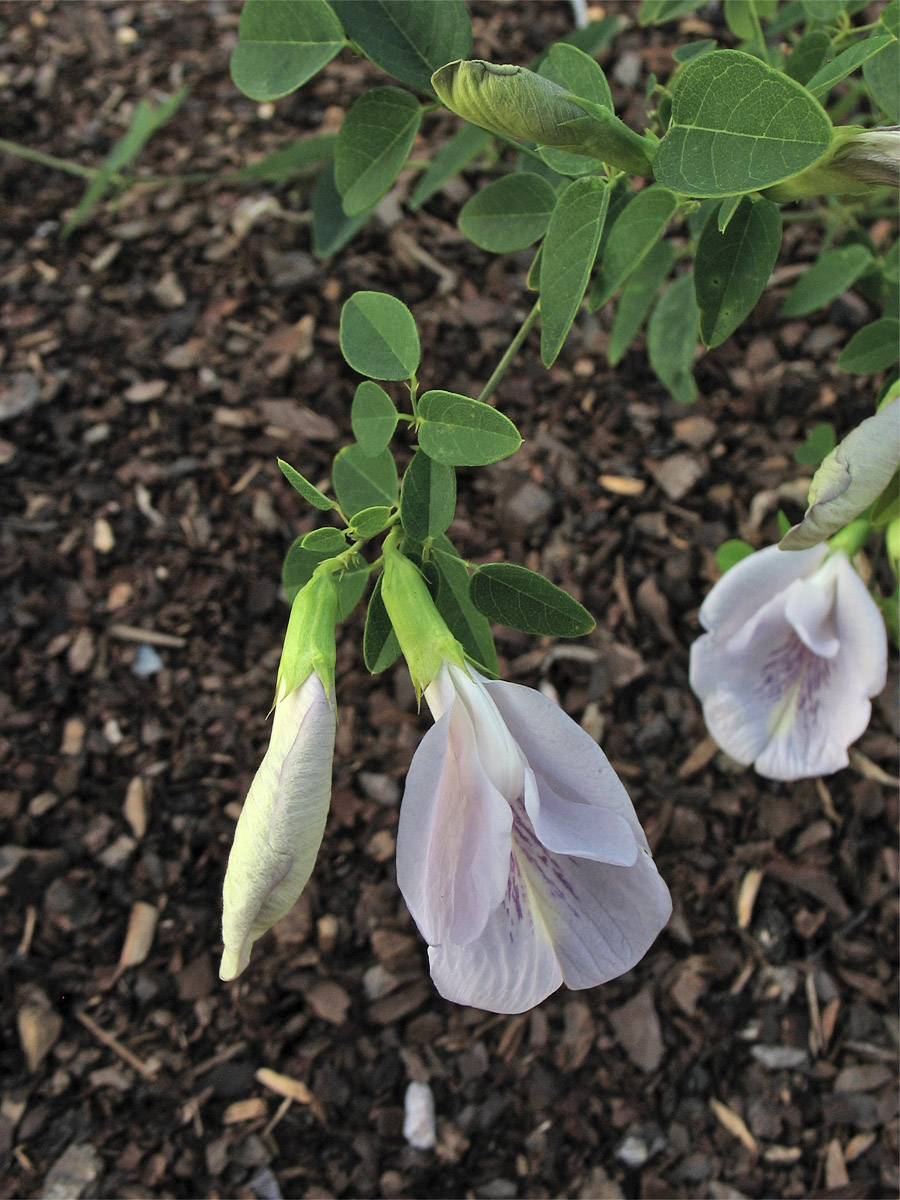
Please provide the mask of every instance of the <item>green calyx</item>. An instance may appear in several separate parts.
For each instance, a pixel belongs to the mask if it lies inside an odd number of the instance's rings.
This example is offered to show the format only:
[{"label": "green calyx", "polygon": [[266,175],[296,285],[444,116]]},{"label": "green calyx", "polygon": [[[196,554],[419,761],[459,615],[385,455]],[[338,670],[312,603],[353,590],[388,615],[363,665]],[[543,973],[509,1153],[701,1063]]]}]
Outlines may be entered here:
[{"label": "green calyx", "polygon": [[828,540],[828,545],[832,551],[843,551],[852,560],[865,543],[871,531],[872,526],[867,517],[860,517],[850,523]]},{"label": "green calyx", "polygon": [[304,683],[313,670],[319,676],[327,695],[331,695],[334,688],[336,650],[335,645],[335,629],[338,619],[338,596],[331,569],[331,562],[325,562],[318,567],[309,581],[295,596],[292,606],[278,671],[276,690],[276,703]]},{"label": "green calyx", "polygon": [[779,204],[818,195],[865,195],[882,186],[897,187],[900,169],[900,129],[867,129],[857,126],[843,126],[834,129],[830,147],[823,158],[794,177],[763,191],[763,195]]},{"label": "green calyx", "polygon": [[408,667],[415,690],[419,697],[436,676],[443,662],[448,660],[460,666],[464,665],[464,655],[461,647],[438,612],[419,569],[398,549],[400,533],[393,529],[383,544],[384,563],[381,596]]}]

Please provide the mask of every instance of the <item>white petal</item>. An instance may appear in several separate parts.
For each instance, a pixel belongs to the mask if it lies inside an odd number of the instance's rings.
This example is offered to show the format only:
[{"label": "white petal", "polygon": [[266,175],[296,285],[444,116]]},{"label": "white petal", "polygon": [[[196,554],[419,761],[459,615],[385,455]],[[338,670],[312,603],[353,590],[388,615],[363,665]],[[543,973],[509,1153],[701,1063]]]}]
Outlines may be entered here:
[{"label": "white petal", "polygon": [[315,673],[276,705],[269,748],[252,782],[239,819],[224,883],[223,928],[224,951],[219,975],[224,979],[232,979],[248,965],[252,943],[290,910],[309,880],[324,832],[330,800],[332,760],[335,734],[335,708]]},{"label": "white petal", "polygon": [[396,853],[398,882],[410,911],[425,939],[433,945],[450,937],[464,945],[478,936],[506,890],[512,817],[509,806],[490,781],[478,756],[474,731],[466,708],[456,700],[423,739],[410,766],[401,809]]},{"label": "white petal", "polygon": [[599,745],[557,705],[534,689],[502,681],[485,681],[485,685],[535,777],[538,794],[526,786],[524,803],[542,844],[555,851],[603,861],[634,862],[640,846],[648,845],[628,794]]},{"label": "white petal", "polygon": [[809,550],[795,553],[779,550],[778,546],[771,546],[752,554],[729,569],[713,587],[699,611],[700,624],[707,630],[718,630],[725,636],[729,636],[744,625],[765,603],[795,580],[812,574],[829,553],[827,547],[819,546]]},{"label": "white petal", "polygon": [[480,760],[498,791],[509,800],[521,794],[523,786],[522,754],[495,703],[490,689],[486,687],[486,681],[476,672],[466,667],[460,668],[450,664],[449,671],[458,699],[465,707],[470,716],[476,739]]},{"label": "white petal", "polygon": [[805,646],[815,654],[824,658],[834,658],[841,646],[836,632],[835,599],[836,582],[832,576],[827,579],[814,578],[808,581],[796,581],[785,591],[785,617]]}]

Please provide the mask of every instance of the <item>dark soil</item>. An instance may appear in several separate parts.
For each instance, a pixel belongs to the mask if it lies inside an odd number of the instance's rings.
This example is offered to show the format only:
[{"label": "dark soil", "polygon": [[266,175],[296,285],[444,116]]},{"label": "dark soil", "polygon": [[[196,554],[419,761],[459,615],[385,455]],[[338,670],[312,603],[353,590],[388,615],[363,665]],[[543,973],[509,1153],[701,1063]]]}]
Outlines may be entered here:
[{"label": "dark soil", "polygon": [[[897,1195],[897,916],[896,671],[848,770],[794,787],[765,781],[717,753],[687,683],[688,652],[721,541],[740,534],[760,546],[777,540],[777,508],[796,518],[806,489],[791,453],[815,423],[831,420],[842,434],[871,410],[876,387],[836,371],[838,349],[872,313],[857,294],[806,321],[782,323],[777,308],[797,270],[816,256],[816,224],[789,224],[775,282],[734,339],[698,360],[699,404],[682,409],[654,382],[639,344],[614,374],[605,365],[609,312],[582,317],[554,368],[543,370],[534,332],[494,398],[527,438],[512,461],[462,475],[454,539],[474,561],[505,557],[543,571],[598,615],[595,633],[574,644],[497,631],[503,675],[547,690],[600,741],[631,792],[676,904],[671,924],[636,970],[597,991],[558,993],[527,1016],[495,1016],[442,1002],[428,979],[425,949],[396,889],[392,856],[403,777],[426,723],[401,668],[372,679],[361,664],[362,611],[348,621],[338,648],[339,727],[331,818],[313,880],[294,912],[257,946],[249,971],[231,986],[217,980],[221,883],[236,816],[268,738],[267,714],[287,611],[278,582],[285,548],[317,519],[281,479],[277,455],[326,484],[332,455],[348,438],[354,379],[336,348],[340,305],[357,288],[380,288],[405,300],[421,325],[424,384],[476,395],[532,303],[523,281],[530,255],[490,258],[457,233],[454,214],[481,179],[472,171],[413,217],[390,202],[342,254],[321,264],[310,257],[306,185],[137,190],[98,212],[64,245],[58,235],[82,182],[34,163],[1,158],[0,505],[0,753],[2,1024],[0,1055],[0,1195],[33,1196],[883,1197]],[[141,165],[161,173],[234,168],[312,128],[328,127],[378,73],[346,55],[268,115],[234,90],[226,69],[240,7],[229,2],[0,5],[2,136],[94,166],[121,133],[135,101],[190,83],[190,99],[148,147]],[[568,4],[473,4],[480,54],[522,63],[571,26]],[[606,64],[620,109],[638,121],[648,72],[665,75],[679,32],[627,32]],[[438,1146],[415,1151],[401,1134],[408,1081],[428,1081],[436,1099]],[[448,118],[425,123],[423,155],[453,128]]]}]

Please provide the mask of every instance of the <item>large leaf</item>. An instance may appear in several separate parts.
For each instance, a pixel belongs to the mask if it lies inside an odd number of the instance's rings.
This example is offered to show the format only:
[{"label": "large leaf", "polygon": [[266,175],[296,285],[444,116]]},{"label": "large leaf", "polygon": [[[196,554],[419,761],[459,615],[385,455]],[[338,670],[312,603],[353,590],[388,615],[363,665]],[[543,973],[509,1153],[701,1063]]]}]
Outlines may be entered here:
[{"label": "large leaf", "polygon": [[414,319],[408,308],[399,300],[385,292],[361,291],[353,294],[343,306],[340,321],[340,345],[345,360],[355,370],[374,379],[389,380],[404,380],[414,376],[420,362],[420,343]]},{"label": "large leaf", "polygon": [[405,163],[421,122],[423,108],[410,92],[391,87],[376,87],[362,94],[347,113],[338,132],[335,153],[335,182],[343,201],[343,210],[347,216],[356,216],[372,208],[391,186]]},{"label": "large leaf", "polygon": [[333,6],[348,34],[364,54],[386,72],[402,82],[431,93],[431,76],[436,69],[450,61],[467,58],[472,48],[472,27],[467,11],[461,0],[333,0]]},{"label": "large leaf", "polygon": [[425,392],[418,403],[418,438],[422,450],[437,462],[450,466],[472,466],[485,465],[510,456],[520,448],[522,440],[514,424],[503,414],[486,403],[461,395],[441,390]]},{"label": "large leaf", "polygon": [[586,634],[594,627],[595,621],[587,610],[571,596],[541,575],[517,565],[506,563],[492,563],[477,568],[471,579],[470,596],[476,607],[490,619],[526,633],[559,637],[574,637]]},{"label": "large leaf", "polygon": [[465,122],[455,135],[441,148],[423,172],[407,204],[411,211],[416,211],[429,199],[443,188],[447,181],[454,176],[477,157],[493,141],[490,132]]},{"label": "large leaf", "polygon": [[597,252],[609,201],[609,185],[597,177],[582,177],[569,184],[557,201],[542,248],[540,292],[541,314],[541,359],[548,368],[556,359],[574,320],[583,296]]},{"label": "large leaf", "polygon": [[779,183],[817,162],[829,148],[832,130],[827,114],[802,86],[753,57],[737,50],[714,51],[688,63],[676,80],[672,100],[672,123],[653,160],[656,179],[677,192],[697,197],[721,197],[750,192]]},{"label": "large leaf", "polygon": [[824,252],[799,279],[783,303],[782,316],[795,317],[803,316],[829,303],[854,283],[872,264],[872,256],[866,245],[852,244]]},{"label": "large leaf", "polygon": [[720,233],[715,222],[709,220],[703,230],[696,250],[694,270],[696,300],[700,311],[700,332],[703,340],[710,348],[719,345],[736,329],[755,306],[766,285],[780,248],[782,225],[778,205],[764,199],[754,202],[745,196],[724,231]]},{"label": "large leaf", "polygon": [[347,217],[343,211],[341,197],[334,183],[334,162],[329,162],[322,171],[317,181],[312,200],[312,249],[317,258],[324,258],[339,252],[366,223],[371,215],[371,211],[352,217]]},{"label": "large leaf", "polygon": [[456,476],[453,468],[436,461],[420,449],[414,455],[403,476],[400,504],[401,521],[405,532],[416,541],[423,543],[429,538],[434,538],[445,532],[453,518],[456,506]]},{"label": "large leaf", "polygon": [[496,253],[512,252],[526,248],[543,236],[546,231],[556,200],[554,189],[546,180],[530,172],[516,172],[491,182],[468,200],[459,213],[458,226],[469,239],[481,248]]},{"label": "large leaf", "polygon": [[663,293],[654,310],[649,323],[647,344],[650,363],[655,374],[677,400],[683,403],[691,403],[697,398],[697,388],[691,372],[699,328],[699,313],[696,305],[692,275],[686,274],[675,280]]},{"label": "large leaf", "polygon": [[438,571],[438,586],[436,602],[440,614],[469,657],[494,677],[498,674],[497,656],[489,621],[473,604],[469,595],[469,572],[449,538],[443,533],[436,540],[431,552],[431,559]]},{"label": "large leaf", "polygon": [[277,99],[297,89],[331,60],[346,43],[344,32],[331,6],[324,0],[246,0],[239,21],[239,40],[231,59],[231,75],[236,86],[254,101],[267,101]]},{"label": "large leaf", "polygon": [[398,500],[399,488],[396,467],[392,454],[386,449],[376,456],[366,456],[358,445],[354,443],[342,449],[335,458],[332,470],[332,484],[339,503],[346,514],[351,518],[358,512],[376,506],[395,506]]},{"label": "large leaf", "polygon": [[614,367],[618,364],[640,329],[662,284],[668,276],[677,256],[676,248],[669,241],[658,241],[649,251],[641,264],[630,276],[621,292],[611,330],[607,354],[609,365]]},{"label": "large leaf", "polygon": [[625,279],[635,270],[658,239],[677,207],[677,197],[669,189],[654,185],[637,194],[621,211],[611,226],[601,257],[600,267],[589,295],[589,309],[594,312],[613,295]]},{"label": "large leaf", "polygon": [[357,388],[351,407],[351,423],[354,435],[363,453],[370,456],[378,454],[387,447],[394,433],[398,419],[398,414],[394,403],[388,394],[377,384],[370,380],[364,380]]}]

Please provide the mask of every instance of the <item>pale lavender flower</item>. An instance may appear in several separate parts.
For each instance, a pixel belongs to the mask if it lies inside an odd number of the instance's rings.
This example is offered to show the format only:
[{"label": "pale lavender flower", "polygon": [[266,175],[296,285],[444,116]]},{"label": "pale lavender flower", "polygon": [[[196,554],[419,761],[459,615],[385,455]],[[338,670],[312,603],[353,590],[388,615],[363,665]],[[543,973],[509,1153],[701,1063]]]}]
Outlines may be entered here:
[{"label": "pale lavender flower", "polygon": [[671,915],[671,903],[628,795],[599,746],[550,700],[525,686],[486,680],[465,666],[445,662],[424,694],[436,720],[413,758],[401,807],[397,846],[397,880],[412,914],[429,945],[430,972],[441,995],[455,1002],[501,1013],[517,1013],[533,1007],[563,983],[574,989],[590,988],[626,972],[644,955]]},{"label": "pale lavender flower", "polygon": [[700,609],[699,620],[707,631],[691,647],[690,683],[701,700],[709,732],[728,755],[771,779],[790,780],[832,773],[848,764],[848,746],[864,732],[871,715],[871,698],[883,689],[886,680],[887,648],[884,622],[872,597],[844,553],[820,546],[790,553],[771,546],[740,561],[717,582]]}]

